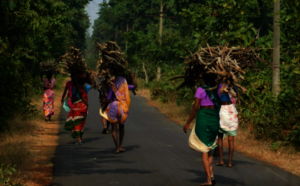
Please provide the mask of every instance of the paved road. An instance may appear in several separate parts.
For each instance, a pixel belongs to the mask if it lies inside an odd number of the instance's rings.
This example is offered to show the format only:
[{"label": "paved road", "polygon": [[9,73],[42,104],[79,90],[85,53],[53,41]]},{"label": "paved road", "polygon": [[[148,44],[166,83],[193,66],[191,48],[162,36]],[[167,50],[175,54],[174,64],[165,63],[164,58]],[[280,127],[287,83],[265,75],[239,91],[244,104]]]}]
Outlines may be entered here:
[{"label": "paved road", "polygon": [[[80,146],[73,145],[74,141],[70,137],[70,133],[63,130],[63,125],[60,126],[59,143],[54,160],[55,164],[54,171],[53,186],[104,186],[109,185],[132,186],[196,186],[205,181],[205,175],[201,160],[201,154],[190,149],[188,145],[188,135],[183,133],[181,126],[169,120],[154,108],[147,105],[147,101],[143,97],[132,96],[132,106],[130,111],[130,115],[125,126],[125,139],[124,143],[125,153],[114,155],[114,144],[111,135],[102,135],[102,125],[100,121],[98,95],[96,91],[89,92],[89,102],[90,106],[89,110],[84,138],[84,144]],[[300,185],[300,178],[282,170],[259,161],[247,158],[236,152],[234,156],[233,168],[221,167],[215,167],[215,173],[216,185],[225,186],[290,186]],[[63,124],[67,114],[63,112],[60,118]]]}]

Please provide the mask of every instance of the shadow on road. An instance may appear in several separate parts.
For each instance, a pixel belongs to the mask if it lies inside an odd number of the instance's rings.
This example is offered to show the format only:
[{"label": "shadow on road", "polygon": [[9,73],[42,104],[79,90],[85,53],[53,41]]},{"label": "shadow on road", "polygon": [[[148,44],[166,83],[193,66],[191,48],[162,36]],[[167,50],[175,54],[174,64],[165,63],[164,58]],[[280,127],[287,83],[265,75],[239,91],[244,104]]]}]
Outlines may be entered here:
[{"label": "shadow on road", "polygon": [[[232,178],[226,177],[217,174],[215,175],[215,179],[218,185],[218,183],[221,183],[222,185],[227,184],[232,186],[239,185],[245,185],[244,183]],[[201,183],[206,181],[206,175],[204,171],[197,170],[191,169],[182,169],[190,173],[197,174],[195,175],[200,176],[199,178],[190,180],[190,182],[197,183]]]}]

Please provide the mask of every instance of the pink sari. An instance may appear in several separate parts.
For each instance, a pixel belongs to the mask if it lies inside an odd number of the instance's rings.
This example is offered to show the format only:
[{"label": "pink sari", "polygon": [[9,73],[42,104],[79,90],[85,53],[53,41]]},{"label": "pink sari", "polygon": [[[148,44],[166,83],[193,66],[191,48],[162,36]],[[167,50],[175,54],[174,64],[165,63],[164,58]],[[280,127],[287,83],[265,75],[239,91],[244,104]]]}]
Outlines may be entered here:
[{"label": "pink sari", "polygon": [[43,102],[43,108],[45,117],[48,117],[54,115],[54,93],[53,88],[55,80],[54,78],[53,78],[50,83],[47,79],[43,79],[46,90],[44,91]]}]

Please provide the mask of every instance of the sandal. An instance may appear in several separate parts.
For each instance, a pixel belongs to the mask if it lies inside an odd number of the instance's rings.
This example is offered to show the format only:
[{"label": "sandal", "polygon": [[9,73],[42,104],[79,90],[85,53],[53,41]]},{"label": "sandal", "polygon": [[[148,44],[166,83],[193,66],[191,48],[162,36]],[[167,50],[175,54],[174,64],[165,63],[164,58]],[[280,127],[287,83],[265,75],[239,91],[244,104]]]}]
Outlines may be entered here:
[{"label": "sandal", "polygon": [[76,145],[82,145],[84,143],[80,142],[77,141],[75,144]]},{"label": "sandal", "polygon": [[216,163],[216,166],[223,166],[225,164],[223,163]]},{"label": "sandal", "polygon": [[102,134],[107,134],[107,129],[105,127],[102,132]]},{"label": "sandal", "polygon": [[231,168],[232,168],[232,165],[226,165],[226,167]]}]

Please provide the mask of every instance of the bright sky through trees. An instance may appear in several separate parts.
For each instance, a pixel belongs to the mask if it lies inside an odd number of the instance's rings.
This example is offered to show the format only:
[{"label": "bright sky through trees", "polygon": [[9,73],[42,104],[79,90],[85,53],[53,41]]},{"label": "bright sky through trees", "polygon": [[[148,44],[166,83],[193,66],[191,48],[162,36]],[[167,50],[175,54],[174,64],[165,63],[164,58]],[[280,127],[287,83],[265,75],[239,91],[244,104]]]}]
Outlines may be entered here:
[{"label": "bright sky through trees", "polygon": [[99,18],[98,17],[97,13],[99,9],[99,8],[98,4],[103,2],[103,0],[93,0],[93,2],[92,0],[86,8],[86,12],[87,11],[90,18],[91,24],[90,28],[89,29],[89,33],[92,34],[92,27],[95,19]]}]

